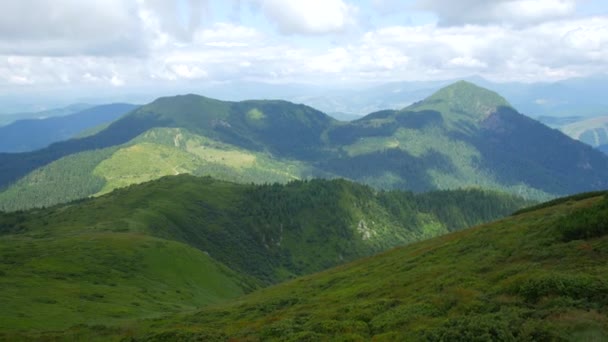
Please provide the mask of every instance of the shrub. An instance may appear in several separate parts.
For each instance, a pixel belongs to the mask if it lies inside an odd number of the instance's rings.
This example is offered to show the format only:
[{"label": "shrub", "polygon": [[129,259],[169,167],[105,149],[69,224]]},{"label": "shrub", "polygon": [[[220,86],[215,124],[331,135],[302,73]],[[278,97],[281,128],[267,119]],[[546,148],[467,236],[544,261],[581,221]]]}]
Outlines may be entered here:
[{"label": "shrub", "polygon": [[583,239],[588,239],[602,236],[608,234],[608,197],[605,197],[599,204],[573,212],[558,222],[558,229],[562,235],[562,239],[567,242],[568,241]]},{"label": "shrub", "polygon": [[530,279],[520,285],[517,291],[528,303],[537,303],[541,298],[549,296],[557,296],[568,297],[577,300],[585,300],[591,302],[595,302],[598,304],[608,304],[608,285],[600,280],[590,276],[580,275],[573,276],[573,275],[552,274]]}]

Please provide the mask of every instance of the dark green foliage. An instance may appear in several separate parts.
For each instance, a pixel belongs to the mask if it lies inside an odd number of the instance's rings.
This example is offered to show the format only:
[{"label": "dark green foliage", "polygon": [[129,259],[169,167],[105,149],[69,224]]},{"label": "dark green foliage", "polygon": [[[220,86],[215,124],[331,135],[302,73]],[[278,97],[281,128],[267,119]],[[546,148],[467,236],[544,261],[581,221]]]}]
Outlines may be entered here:
[{"label": "dark green foliage", "polygon": [[[155,334],[141,338],[136,341],[149,342],[203,342],[226,341],[227,337],[226,335],[219,332],[215,332],[213,331],[209,332],[199,331],[195,332],[179,331],[170,331],[159,334]],[[131,339],[123,339],[123,342],[129,342]]]},{"label": "dark green foliage", "polygon": [[144,117],[135,115],[141,108],[134,111],[132,115],[128,115],[111,124],[108,128],[93,136],[69,140],[55,143],[43,149],[32,152],[19,153],[15,154],[0,153],[0,189],[6,188],[9,185],[20,179],[27,174],[41,167],[49,164],[63,157],[77,153],[119,145],[131,140],[140,134],[152,128],[165,125],[167,122],[152,115]]},{"label": "dark green foliage", "polygon": [[455,318],[450,319],[436,330],[427,332],[423,335],[425,340],[438,342],[443,341],[467,342],[522,341],[557,341],[561,340],[557,334],[548,327],[532,317],[528,310],[503,310],[496,313],[460,316]]},{"label": "dark green foliage", "polygon": [[[306,160],[316,160],[323,154],[320,150],[324,145],[320,137],[326,129],[336,121],[323,113],[305,105],[297,105],[284,101],[244,101],[232,105],[231,116],[232,127],[227,130],[233,130],[235,125],[242,121],[245,125],[242,136],[251,136],[250,140],[257,142],[264,148],[269,149],[272,153],[281,156]],[[247,118],[251,111],[256,111],[263,116],[255,119]],[[250,144],[237,144],[237,146],[248,148]]]},{"label": "dark green foliage", "polygon": [[539,210],[545,208],[551,207],[568,202],[574,202],[579,201],[590,198],[601,196],[606,194],[606,191],[597,191],[591,192],[582,193],[564,197],[562,197],[524,208],[513,213],[513,215],[517,215],[525,213]]},{"label": "dark green foliage", "polygon": [[[450,231],[454,231],[464,227],[469,227],[493,220],[495,217],[495,210],[505,211],[509,211],[512,207],[517,206],[520,201],[518,197],[494,191],[478,189],[468,189],[466,190],[438,191],[421,194],[417,196],[417,210],[424,212],[433,212],[442,222],[446,222],[446,226]],[[528,200],[526,205],[534,203]]]},{"label": "dark green foliage", "polygon": [[368,137],[387,137],[392,135],[399,127],[391,121],[376,124],[372,122],[368,122],[373,118],[383,118],[392,116],[397,112],[393,110],[387,110],[381,112],[373,113],[361,119],[354,121],[353,123],[338,125],[329,130],[328,135],[331,143],[338,146],[343,145],[349,145],[355,143],[357,140]]},{"label": "dark green foliage", "polygon": [[[287,184],[246,185],[184,175],[179,175],[121,189],[106,195],[48,208],[0,214],[0,329],[63,329],[77,323],[115,324],[133,319],[171,313],[225,300],[256,288],[318,271],[393,247],[463,228],[468,224],[504,216],[528,203],[515,197],[478,190],[445,191],[446,202],[440,194],[417,194],[396,191],[378,192],[369,187],[343,180],[294,181]],[[374,300],[354,308],[360,312],[347,322],[332,317],[321,321],[302,322],[298,330],[283,322],[268,326],[263,334],[269,338],[290,332],[303,338],[312,338],[319,334],[357,338],[369,335],[368,322],[399,303],[395,300]],[[307,298],[284,296],[252,306],[252,312],[271,315],[304,304]],[[169,332],[159,335],[149,335],[150,339],[193,339],[221,337],[227,334],[211,329]],[[343,285],[339,279],[312,286],[313,291],[325,291]]]},{"label": "dark green foliage", "polygon": [[[141,222],[149,233],[159,237],[181,241],[208,253],[217,260],[240,272],[253,276],[266,283],[273,283],[296,275],[307,274],[395,246],[506,215],[529,203],[512,196],[478,190],[471,190],[418,195],[397,191],[376,193],[371,188],[342,180],[327,180],[295,181],[285,185],[278,184],[254,186],[221,182],[207,178],[184,176],[164,178],[158,181],[123,190],[70,207],[56,219],[45,219],[49,230],[63,220],[70,220],[75,227],[96,226],[114,229],[123,226],[125,220]],[[52,209],[44,212],[56,212]]]},{"label": "dark green foliage", "polygon": [[430,191],[436,188],[428,174],[428,169],[432,167],[448,173],[453,171],[453,166],[448,158],[444,155],[435,151],[431,151],[421,156],[416,157],[401,149],[393,148],[352,157],[345,157],[328,160],[318,165],[319,168],[381,189],[405,189],[418,192]]},{"label": "dark green foliage", "polygon": [[470,140],[482,154],[481,166],[492,170],[502,184],[516,184],[522,182],[538,189],[542,189],[548,193],[561,194],[568,194],[585,191],[605,189],[608,185],[605,178],[608,167],[608,158],[604,158],[595,150],[591,147],[569,138],[559,131],[549,129],[538,122],[523,115],[508,107],[499,107],[497,111],[484,120],[481,124],[481,130]]},{"label": "dark green foliage", "polygon": [[269,288],[260,290],[229,304],[150,322],[141,321],[141,331],[133,338],[161,335],[168,331],[194,331],[212,329],[214,334],[225,334],[226,339],[257,341],[303,340],[422,341],[602,341],[608,338],[608,284],[605,277],[607,271],[608,239],[605,235],[581,244],[561,241],[561,231],[555,227],[564,216],[582,210],[604,206],[603,199],[594,197],[575,201],[563,201],[555,206],[515,216],[493,223],[398,248],[385,253],[317,274],[300,278]]},{"label": "dark green foliage", "polygon": [[608,197],[605,196],[604,200],[595,206],[579,210],[568,215],[559,221],[557,225],[565,241],[568,241],[582,239],[589,239],[603,236],[608,234]]},{"label": "dark green foliage", "polygon": [[558,274],[549,274],[535,277],[526,281],[518,287],[516,293],[524,298],[527,302],[536,303],[541,299],[550,296],[566,297],[581,302],[577,304],[587,309],[608,306],[608,283],[595,277],[588,276],[583,274],[572,275]]},{"label": "dark green foliage", "polygon": [[52,163],[45,171],[37,170],[25,178],[19,181],[10,188],[4,192],[0,193],[0,210],[10,211],[31,207],[33,203],[37,207],[44,207],[84,198],[101,190],[105,184],[105,180],[93,174],[93,169],[102,161],[112,154],[116,149],[105,149],[92,153],[86,152],[67,157],[60,163]]},{"label": "dark green foliage", "polygon": [[[152,129],[178,128],[200,138],[190,141],[199,146],[182,146],[175,134],[175,139],[165,140],[161,146],[165,154],[182,156],[168,166],[161,162],[142,165],[141,173],[150,177],[143,180],[127,176],[116,186],[123,186],[170,174],[190,173],[199,175],[210,175],[240,182],[284,182],[294,178],[304,179],[308,177],[336,178],[342,176],[377,188],[417,191],[479,187],[505,191],[536,200],[546,200],[556,196],[608,188],[608,156],[518,113],[500,95],[463,81],[444,88],[426,99],[401,110],[385,110],[352,122],[337,122],[319,111],[282,100],[229,102],[191,95],[161,98],[137,109],[92,136],[54,144],[45,149],[23,154],[0,154],[0,189],[6,189],[19,180],[25,180],[28,174],[59,159],[81,152],[133,143],[135,138]],[[209,162],[200,167],[181,168],[185,164],[194,164],[187,154],[201,146],[203,140],[222,144],[226,151],[248,154],[256,165],[246,168],[237,163],[231,165]],[[100,181],[92,175],[80,177],[75,191],[53,185],[48,187],[58,189],[53,195],[54,200],[43,203],[57,203],[58,200],[71,200],[76,195],[93,195]],[[36,202],[3,207],[12,209],[41,206]],[[108,168],[99,176],[121,179]],[[40,195],[19,195],[24,198],[39,198]],[[45,192],[22,187],[21,190]],[[6,197],[9,202],[17,191]],[[158,173],[160,163],[166,168]]]}]

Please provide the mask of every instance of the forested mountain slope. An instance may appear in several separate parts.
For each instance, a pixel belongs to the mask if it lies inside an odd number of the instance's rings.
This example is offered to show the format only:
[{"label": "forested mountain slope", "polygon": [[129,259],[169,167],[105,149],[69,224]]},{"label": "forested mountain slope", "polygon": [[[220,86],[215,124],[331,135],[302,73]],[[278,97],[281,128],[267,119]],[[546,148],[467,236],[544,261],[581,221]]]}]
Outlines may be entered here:
[{"label": "forested mountain slope", "polygon": [[[129,337],[136,341],[203,340],[210,341],[235,340],[260,341],[301,340],[446,341],[602,341],[608,339],[608,284],[605,276],[608,271],[608,199],[603,194],[597,193],[553,202],[499,221],[402,247],[323,272],[260,290],[226,304],[212,306],[197,312],[139,322]],[[120,329],[107,329],[108,335],[118,339],[125,336]],[[85,327],[74,331],[83,334],[94,334],[95,328]],[[75,332],[65,332],[54,336],[69,336]]]},{"label": "forested mountain slope", "polygon": [[256,101],[226,102],[193,95],[161,98],[126,115],[95,135],[54,144],[43,150],[20,154],[0,154],[0,185],[6,190],[0,194],[0,209],[9,210],[45,206],[107,192],[116,188],[175,174],[209,175],[227,180],[247,183],[284,182],[294,179],[343,177],[384,189],[402,189],[418,191],[480,187],[504,191],[536,199],[545,199],[561,195],[608,188],[608,156],[518,113],[500,95],[467,82],[458,82],[440,90],[426,99],[401,110],[388,110],[374,113],[353,122],[339,122],[312,108],[283,101]]},{"label": "forested mountain slope", "polygon": [[437,192],[424,194],[401,192],[377,192],[368,187],[342,180],[295,181],[285,185],[246,185],[184,175],[179,175],[117,190],[104,196],[49,208],[0,214],[0,227],[0,331],[64,329],[80,323],[112,325],[135,318],[152,317],[224,301],[259,287],[318,271],[399,245],[439,235],[503,216],[529,203],[513,196],[478,190]]}]

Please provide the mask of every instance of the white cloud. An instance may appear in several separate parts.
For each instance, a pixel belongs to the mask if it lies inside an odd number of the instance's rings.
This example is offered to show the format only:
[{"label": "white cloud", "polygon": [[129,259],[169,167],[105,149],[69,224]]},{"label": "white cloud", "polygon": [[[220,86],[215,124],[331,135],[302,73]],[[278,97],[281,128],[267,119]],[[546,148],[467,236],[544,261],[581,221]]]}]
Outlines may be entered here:
[{"label": "white cloud", "polygon": [[[234,81],[310,82],[380,81],[446,79],[478,74],[497,80],[539,81],[606,73],[608,69],[608,16],[555,19],[570,11],[570,1],[559,1],[563,6],[552,12],[545,9],[553,0],[539,0],[536,6],[519,8],[528,2],[517,0],[483,1],[463,0],[462,4],[479,5],[471,13],[457,12],[451,20],[452,26],[430,24],[414,26],[384,26],[361,33],[361,28],[342,35],[323,37],[313,35],[341,32],[354,25],[357,9],[341,0],[315,1],[255,0],[263,16],[254,16],[256,21],[266,17],[284,33],[293,35],[281,35],[263,25],[255,27],[235,22],[204,22],[193,19],[185,24],[166,17],[176,15],[176,9],[159,0],[92,1],[60,0],[51,2],[23,0],[27,4],[41,3],[50,16],[37,23],[27,15],[22,22],[35,25],[15,34],[13,24],[0,23],[0,86],[26,89],[33,85],[47,86],[64,85],[129,88],[140,85],[187,84]],[[23,10],[20,2],[0,2],[0,19]],[[504,25],[494,17],[482,20],[481,13],[490,13],[498,8],[505,12],[510,24]],[[206,15],[206,1],[194,0],[188,3],[199,9],[202,21]],[[90,14],[83,25],[73,12],[77,9]],[[61,9],[54,15],[52,3],[75,8]],[[395,0],[382,2],[387,6],[395,6]],[[299,37],[292,34],[309,34],[313,37]],[[426,5],[439,1],[427,0]]]},{"label": "white cloud", "polygon": [[110,83],[114,86],[119,87],[124,85],[125,83],[125,81],[117,75],[112,75],[112,76],[110,79]]},{"label": "white cloud", "polygon": [[457,1],[447,0],[419,0],[416,6],[420,9],[431,11],[438,15],[440,25],[447,26],[473,24],[497,24],[524,25],[537,24],[543,22],[567,17],[573,14],[576,8],[576,0],[461,0]]},{"label": "white cloud", "polygon": [[305,1],[295,0],[258,0],[262,10],[266,17],[275,24],[280,32],[286,34],[313,34],[313,35],[343,32],[356,23],[357,6],[348,4],[342,0],[309,0]]},{"label": "white cloud", "polygon": [[132,1],[115,0],[97,1],[63,0],[46,1],[32,0],[21,0],[17,1],[0,1],[0,53],[14,55],[69,55],[80,54],[103,55],[123,55],[142,54],[146,44],[142,44],[142,33],[137,15],[137,5]]},{"label": "white cloud", "polygon": [[192,35],[194,36],[193,41],[194,44],[202,44],[200,43],[222,46],[247,46],[250,42],[258,40],[263,38],[261,33],[252,28],[228,23],[215,23],[212,27],[198,30]]}]

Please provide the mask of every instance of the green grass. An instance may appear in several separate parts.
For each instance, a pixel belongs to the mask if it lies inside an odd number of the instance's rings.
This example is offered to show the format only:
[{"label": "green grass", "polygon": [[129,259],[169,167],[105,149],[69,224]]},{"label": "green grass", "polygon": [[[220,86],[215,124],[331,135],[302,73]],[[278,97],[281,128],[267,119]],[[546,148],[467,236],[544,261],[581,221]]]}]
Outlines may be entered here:
[{"label": "green grass", "polygon": [[212,176],[220,179],[245,183],[260,183],[285,182],[306,177],[313,173],[313,168],[301,162],[283,159],[276,159],[267,153],[250,151],[194,134],[185,129],[171,128],[159,128],[148,131],[126,144],[120,146],[84,152],[64,157],[27,175],[4,191],[0,193],[0,210],[15,210],[49,206],[91,196],[101,195],[116,189],[157,179],[164,176],[186,173],[201,176]]},{"label": "green grass", "polygon": [[5,237],[0,240],[0,254],[2,258],[0,265],[0,319],[0,331],[28,330],[33,328],[46,330],[63,329],[79,324],[113,324],[135,318],[160,316],[167,313],[188,310],[241,295],[252,288],[246,279],[213,260],[202,252],[184,244],[131,233],[98,233],[56,237],[38,237],[16,236]]},{"label": "green grass", "polygon": [[224,301],[253,289],[312,273],[399,245],[439,235],[508,214],[528,203],[518,198],[486,191],[468,190],[423,194],[400,192],[377,192],[368,187],[342,180],[297,181],[288,184],[246,185],[184,175],[178,175],[120,189],[102,196],[49,208],[0,214],[0,327],[0,332],[34,334],[41,331],[81,329],[78,324],[122,330],[135,319],[155,317],[173,312],[191,311],[203,306]]},{"label": "green grass", "polygon": [[209,307],[198,312],[141,321],[133,334],[135,340],[154,341],[199,339],[208,340],[244,340],[251,341],[282,340],[469,341],[560,341],[599,341],[608,339],[608,283],[605,276],[608,272],[608,232],[581,240],[563,241],[559,223],[565,218],[585,212],[606,212],[605,200],[595,197],[528,212],[502,220],[400,248],[313,275],[300,278],[273,287],[260,290],[226,304]]}]

